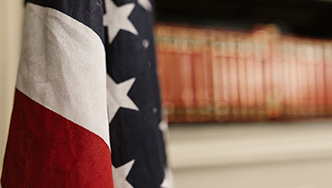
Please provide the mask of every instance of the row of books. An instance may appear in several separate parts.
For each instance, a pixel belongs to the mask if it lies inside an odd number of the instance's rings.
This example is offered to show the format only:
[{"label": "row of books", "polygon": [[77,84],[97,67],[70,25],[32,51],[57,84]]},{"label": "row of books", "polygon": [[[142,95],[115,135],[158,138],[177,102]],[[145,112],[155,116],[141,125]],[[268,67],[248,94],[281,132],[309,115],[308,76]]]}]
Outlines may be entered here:
[{"label": "row of books", "polygon": [[224,29],[195,27],[176,25],[158,24],[156,28],[156,39],[158,63],[163,104],[170,122],[198,122],[262,120],[280,118],[319,117],[332,115],[332,41],[319,39],[306,38],[282,34],[277,26],[273,25],[259,26],[250,31],[222,30]]}]

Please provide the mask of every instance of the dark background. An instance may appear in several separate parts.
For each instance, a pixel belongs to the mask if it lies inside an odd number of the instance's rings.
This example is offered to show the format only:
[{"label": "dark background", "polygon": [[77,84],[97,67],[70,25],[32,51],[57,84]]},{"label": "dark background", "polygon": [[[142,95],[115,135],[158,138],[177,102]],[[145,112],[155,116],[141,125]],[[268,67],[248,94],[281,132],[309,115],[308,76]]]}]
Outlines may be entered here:
[{"label": "dark background", "polygon": [[319,1],[309,0],[224,0],[156,0],[156,17],[158,22],[184,23],[197,25],[216,26],[239,29],[249,29],[258,24],[265,24],[273,23],[279,25],[283,33],[288,33],[305,36],[320,38],[332,38],[332,0]]}]

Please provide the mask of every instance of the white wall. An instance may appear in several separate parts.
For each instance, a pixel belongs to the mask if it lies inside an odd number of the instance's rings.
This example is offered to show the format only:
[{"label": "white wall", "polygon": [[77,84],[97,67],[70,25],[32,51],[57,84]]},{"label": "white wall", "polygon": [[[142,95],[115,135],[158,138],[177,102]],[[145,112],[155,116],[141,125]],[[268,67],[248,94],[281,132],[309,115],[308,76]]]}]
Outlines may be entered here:
[{"label": "white wall", "polygon": [[17,67],[19,59],[22,26],[23,4],[24,0],[1,0],[0,13],[0,170],[0,176],[2,172],[3,158],[7,138],[9,123],[12,108],[13,100],[13,96],[14,92]]}]

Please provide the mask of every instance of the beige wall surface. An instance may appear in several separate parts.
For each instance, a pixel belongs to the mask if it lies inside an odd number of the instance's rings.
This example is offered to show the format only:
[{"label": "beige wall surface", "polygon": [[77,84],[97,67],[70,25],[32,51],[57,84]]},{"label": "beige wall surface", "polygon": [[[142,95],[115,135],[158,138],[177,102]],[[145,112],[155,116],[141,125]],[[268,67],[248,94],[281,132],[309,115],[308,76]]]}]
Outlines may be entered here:
[{"label": "beige wall surface", "polygon": [[7,138],[9,123],[13,102],[13,98],[17,68],[19,57],[22,28],[23,1],[19,0],[1,0],[0,13],[0,170],[0,176],[2,171],[3,159]]}]

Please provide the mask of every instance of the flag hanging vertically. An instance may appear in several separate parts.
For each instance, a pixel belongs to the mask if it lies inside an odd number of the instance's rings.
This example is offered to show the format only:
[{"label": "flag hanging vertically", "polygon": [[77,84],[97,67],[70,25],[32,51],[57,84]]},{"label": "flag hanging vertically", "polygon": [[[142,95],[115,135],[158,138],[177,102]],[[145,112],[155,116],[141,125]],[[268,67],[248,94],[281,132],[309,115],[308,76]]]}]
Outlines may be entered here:
[{"label": "flag hanging vertically", "polygon": [[[167,124],[161,120],[161,108],[157,78],[154,46],[152,32],[152,6],[149,0],[132,0],[124,2],[108,0],[55,0],[27,0],[26,5],[22,49],[17,79],[14,105],[3,168],[1,182],[2,188],[23,187],[55,187],[128,188],[132,187],[139,188],[172,188],[171,174],[166,162],[163,134],[167,128]],[[114,159],[112,165],[111,154]]]},{"label": "flag hanging vertically", "polygon": [[103,20],[103,2],[99,0],[58,0],[54,1],[46,0],[30,0],[26,2],[22,49],[17,79],[14,105],[3,168],[1,183],[2,188],[37,187],[60,187],[77,188],[81,187],[102,188],[113,188],[109,132],[108,126],[107,109],[106,75]]},{"label": "flag hanging vertically", "polygon": [[116,188],[173,188],[171,174],[169,168],[167,167],[163,134],[167,128],[167,124],[162,121],[161,105],[156,70],[156,62],[152,27],[153,25],[153,8],[150,0],[105,0],[105,13],[103,23],[105,27],[105,41],[107,65],[107,87],[108,113],[112,154],[114,184]]}]

